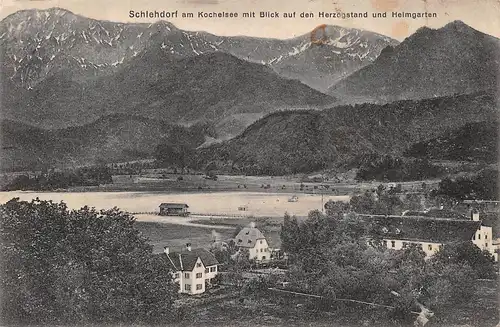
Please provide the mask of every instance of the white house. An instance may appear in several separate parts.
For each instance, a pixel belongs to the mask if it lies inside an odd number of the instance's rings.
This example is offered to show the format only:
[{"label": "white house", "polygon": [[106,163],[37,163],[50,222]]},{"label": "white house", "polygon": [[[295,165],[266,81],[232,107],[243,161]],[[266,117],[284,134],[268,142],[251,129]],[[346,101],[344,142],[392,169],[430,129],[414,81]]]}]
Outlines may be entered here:
[{"label": "white house", "polygon": [[[455,242],[466,241],[472,241],[478,245],[473,238],[479,233],[483,233],[480,220],[466,219],[446,218],[441,218],[425,216],[416,216],[412,213],[411,215],[395,216],[373,215],[359,215],[373,226],[372,233],[376,238],[381,239],[384,245],[389,249],[400,250],[411,244],[417,244],[421,246],[427,258],[431,256],[438,251],[442,245]],[[487,236],[491,239],[491,234]],[[483,242],[482,246],[486,245]],[[491,233],[491,227],[489,231]]]},{"label": "white house", "polygon": [[[498,255],[497,250],[499,249],[498,245],[493,238],[493,234],[492,227],[486,226],[481,222],[481,224],[478,230],[477,229],[474,235],[473,234],[472,242],[481,249],[489,251],[492,254],[496,261],[498,261]],[[479,212],[476,210],[471,211],[471,220],[476,221],[481,221],[479,216]]]},{"label": "white house", "polygon": [[173,269],[174,273],[173,277],[175,282],[179,283],[179,292],[189,294],[200,294],[205,292],[206,288],[206,284],[213,284],[218,273],[218,267],[219,263],[212,253],[204,249],[200,248],[192,249],[190,244],[187,244],[185,250],[180,252],[170,252],[168,247],[164,247],[164,253],[160,254],[164,259]]},{"label": "white house", "polygon": [[270,260],[271,256],[271,251],[269,247],[268,243],[263,233],[252,224],[250,227],[244,227],[237,235],[234,240],[236,246],[240,249],[248,249],[249,253],[249,259],[254,260],[258,262],[265,262]]}]

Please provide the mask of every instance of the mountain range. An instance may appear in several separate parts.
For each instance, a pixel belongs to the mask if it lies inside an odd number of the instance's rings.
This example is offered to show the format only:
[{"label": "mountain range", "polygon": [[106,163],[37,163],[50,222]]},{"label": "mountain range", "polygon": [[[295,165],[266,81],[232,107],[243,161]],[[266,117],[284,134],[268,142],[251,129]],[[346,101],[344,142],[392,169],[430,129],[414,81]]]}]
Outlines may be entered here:
[{"label": "mountain range", "polygon": [[494,37],[478,31],[460,21],[454,21],[438,29],[422,27],[398,45],[386,47],[374,62],[360,69],[338,83],[329,88],[329,94],[340,97],[349,102],[387,102],[405,99],[419,99],[430,98],[447,95],[471,93],[486,90],[497,90],[500,73],[500,40]]},{"label": "mountain range", "polygon": [[[284,79],[265,66],[241,60],[231,55],[220,52],[214,52],[186,58],[176,58],[166,53],[159,47],[149,47],[123,65],[111,75],[79,83],[72,80],[70,76],[61,72],[51,76],[31,89],[15,93],[5,99],[2,116],[6,119],[21,121],[42,128],[60,128],[90,123],[100,117],[116,113],[121,113],[185,124],[203,121],[219,121],[222,117],[227,118],[234,114],[248,113],[261,115],[275,110],[296,107],[307,108],[332,104],[334,99],[295,80]],[[6,91],[16,92],[15,87]]]},{"label": "mountain range", "polygon": [[[175,142],[177,132],[190,148],[197,149],[197,161],[207,163],[216,162],[219,166],[251,173],[287,174],[328,168],[364,154],[387,153],[437,159],[439,153],[451,152],[439,158],[455,158],[457,152],[471,151],[479,155],[491,148],[490,139],[496,135],[484,122],[497,120],[498,107],[494,91],[498,88],[500,41],[457,21],[438,29],[422,28],[402,42],[371,32],[326,25],[322,44],[313,44],[308,34],[285,40],[239,36],[229,37],[182,30],[163,20],[152,24],[128,24],[89,19],[58,8],[46,10],[26,10],[10,15],[0,22],[1,138],[4,151],[3,163],[27,163],[32,166],[42,163],[115,161],[151,157],[159,145]],[[475,135],[471,126],[486,130],[487,142],[452,148],[451,143],[467,144],[466,139]],[[216,139],[224,142],[207,146]],[[199,134],[193,131],[203,125]]]},{"label": "mountain range", "polygon": [[[440,137],[450,131],[460,130],[474,122],[479,129],[488,121],[498,121],[498,108],[496,96],[490,93],[480,92],[472,94],[442,97],[432,99],[399,101],[384,105],[368,104],[339,106],[321,111],[290,111],[273,113],[261,119],[250,126],[240,135],[228,141],[200,149],[200,155],[206,163],[215,162],[222,169],[229,171],[238,171],[249,174],[266,174],[277,175],[317,171],[342,165],[360,156],[374,154],[388,154],[396,156],[411,155],[415,150],[405,153],[411,146],[422,147],[414,144]],[[477,144],[491,141],[491,137],[497,138],[497,132],[490,131],[488,141],[471,142]],[[452,141],[463,142],[455,137]],[[470,133],[471,137],[479,133]],[[435,159],[428,155],[427,159]]]},{"label": "mountain range", "polygon": [[61,165],[86,165],[104,162],[120,162],[153,157],[158,144],[182,144],[194,149],[204,143],[208,139],[216,137],[215,131],[210,125],[198,124],[188,127],[173,125],[166,122],[132,115],[120,114],[114,114],[102,117],[92,123],[84,125],[55,130],[46,130],[17,122],[6,120],[0,121],[0,144],[2,144],[2,155],[0,159],[0,166],[9,169],[13,167],[20,169],[32,169],[49,168]]},{"label": "mountain range", "polygon": [[132,23],[119,23],[89,19],[59,8],[52,8],[45,10],[26,10],[15,13],[5,18],[0,24],[0,38],[5,72],[17,84],[29,88],[61,70],[71,69],[75,80],[86,79],[107,74],[153,44],[158,45],[166,52],[174,56],[183,58],[218,51],[229,53],[241,59],[266,65],[286,77],[299,79],[304,83],[323,91],[334,82],[376,59],[382,49],[388,45],[396,45],[398,41],[376,33],[328,25],[325,29],[325,41],[320,47],[311,43],[309,34],[286,40],[246,37],[234,37],[218,36],[203,32],[192,32],[179,29],[169,22],[161,21],[152,24]]}]

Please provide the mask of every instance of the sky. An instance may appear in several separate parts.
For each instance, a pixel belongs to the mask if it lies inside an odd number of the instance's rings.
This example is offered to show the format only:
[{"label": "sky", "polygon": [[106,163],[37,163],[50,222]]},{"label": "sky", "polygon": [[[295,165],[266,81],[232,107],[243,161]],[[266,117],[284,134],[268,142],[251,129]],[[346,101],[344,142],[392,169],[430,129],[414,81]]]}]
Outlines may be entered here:
[{"label": "sky", "polygon": [[[500,38],[500,0],[132,0],[0,0],[0,19],[19,10],[36,8],[43,9],[54,7],[64,8],[80,15],[92,18],[120,22],[153,22],[157,19],[143,19],[129,18],[129,10],[160,10],[184,12],[194,12],[196,17],[198,11],[213,12],[237,12],[240,18],[187,18],[167,19],[183,30],[204,31],[219,35],[242,35],[273,38],[289,38],[308,33],[318,25],[325,24],[364,29],[372,31],[401,40],[410,35],[423,25],[437,29],[454,20],[460,20],[478,30]],[[318,11],[333,12],[368,12],[370,18],[355,19],[319,18]],[[302,12],[314,12],[315,18],[258,18],[260,11],[278,11],[281,15],[285,12],[295,12],[297,16]],[[436,13],[438,18],[390,18],[392,11],[401,12],[423,12]],[[388,18],[371,18],[372,12],[388,12]],[[242,18],[242,12],[255,11],[257,18]]]}]

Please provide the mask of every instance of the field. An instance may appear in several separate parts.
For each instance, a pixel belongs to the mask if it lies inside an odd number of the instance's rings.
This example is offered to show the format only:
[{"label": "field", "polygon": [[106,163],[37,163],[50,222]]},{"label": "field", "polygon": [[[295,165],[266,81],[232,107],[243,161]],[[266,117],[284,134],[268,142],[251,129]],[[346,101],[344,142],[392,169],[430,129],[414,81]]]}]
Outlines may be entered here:
[{"label": "field", "polygon": [[164,246],[168,246],[174,251],[181,250],[187,243],[191,243],[193,248],[209,248],[214,239],[218,240],[222,239],[224,240],[232,237],[234,232],[232,229],[220,230],[215,231],[209,228],[201,228],[179,225],[148,222],[136,222],[135,227],[142,232],[143,236],[149,238],[150,242],[153,246],[153,252],[158,253],[162,252]]},{"label": "field", "polygon": [[[229,227],[225,229],[215,228],[211,228],[210,224],[205,224],[207,220],[193,221],[193,223],[199,223],[207,227],[195,227],[186,225],[168,224],[163,223],[138,221],[135,225],[142,233],[145,237],[149,238],[150,242],[153,246],[153,250],[156,254],[162,251],[164,246],[168,246],[174,250],[182,250],[186,243],[191,243],[194,248],[199,247],[209,249],[214,240],[219,241],[227,241],[233,237],[238,227],[248,226],[251,221],[244,219],[228,219],[228,223],[224,226]],[[279,233],[281,229],[276,225],[261,224],[258,220],[256,225],[265,235],[271,247],[275,248],[279,248],[281,244]]]}]

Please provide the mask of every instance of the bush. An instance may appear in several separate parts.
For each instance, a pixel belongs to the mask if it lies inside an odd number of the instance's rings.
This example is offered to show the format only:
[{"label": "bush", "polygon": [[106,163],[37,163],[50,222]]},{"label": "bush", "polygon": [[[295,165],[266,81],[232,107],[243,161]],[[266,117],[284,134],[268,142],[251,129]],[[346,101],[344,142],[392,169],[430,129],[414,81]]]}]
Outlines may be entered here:
[{"label": "bush", "polygon": [[30,202],[13,199],[0,207],[0,228],[2,260],[5,264],[0,269],[2,300],[0,307],[0,316],[8,323],[35,324],[114,323],[155,322],[173,319],[173,302],[177,295],[177,285],[173,283],[169,267],[160,256],[152,254],[152,248],[134,227],[135,218],[116,209],[99,212],[88,207],[69,211],[64,203],[56,204],[49,201],[34,200]]}]

